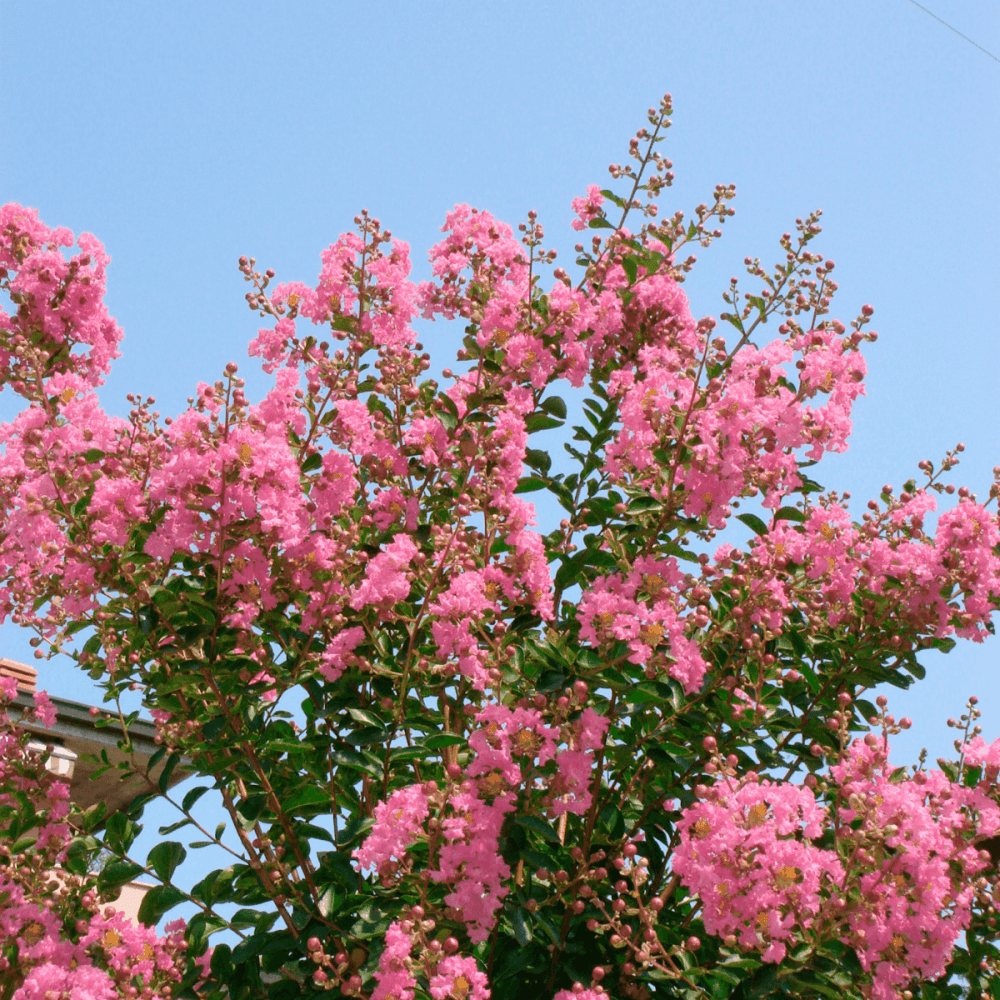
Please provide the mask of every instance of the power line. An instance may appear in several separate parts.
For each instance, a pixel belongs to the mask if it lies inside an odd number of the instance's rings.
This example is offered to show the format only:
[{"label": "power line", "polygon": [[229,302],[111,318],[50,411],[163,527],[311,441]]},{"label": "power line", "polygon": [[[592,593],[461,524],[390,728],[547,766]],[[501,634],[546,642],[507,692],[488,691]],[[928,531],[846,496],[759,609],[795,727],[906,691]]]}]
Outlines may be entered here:
[{"label": "power line", "polygon": [[1000,63],[1000,59],[942,19],[915,0],[908,0],[913,4],[963,39],[971,44],[996,62]]}]

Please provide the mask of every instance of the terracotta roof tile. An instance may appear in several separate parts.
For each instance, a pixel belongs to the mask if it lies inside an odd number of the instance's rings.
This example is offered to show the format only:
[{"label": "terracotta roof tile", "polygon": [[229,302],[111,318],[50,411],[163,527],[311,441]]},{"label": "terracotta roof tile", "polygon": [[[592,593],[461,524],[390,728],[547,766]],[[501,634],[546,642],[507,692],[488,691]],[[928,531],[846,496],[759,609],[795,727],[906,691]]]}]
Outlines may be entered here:
[{"label": "terracotta roof tile", "polygon": [[19,691],[27,693],[34,693],[36,689],[37,671],[31,666],[6,658],[0,658],[0,676],[14,677],[17,681]]}]

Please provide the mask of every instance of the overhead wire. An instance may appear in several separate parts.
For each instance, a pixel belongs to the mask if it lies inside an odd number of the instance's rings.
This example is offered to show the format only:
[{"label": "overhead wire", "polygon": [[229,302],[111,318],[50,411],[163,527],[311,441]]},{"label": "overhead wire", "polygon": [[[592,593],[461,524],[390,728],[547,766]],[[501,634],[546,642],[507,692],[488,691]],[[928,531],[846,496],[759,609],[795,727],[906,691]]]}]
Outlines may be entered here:
[{"label": "overhead wire", "polygon": [[908,0],[913,4],[953,32],[995,61],[1000,63],[1000,59],[984,48],[967,36],[919,3],[915,0]]}]

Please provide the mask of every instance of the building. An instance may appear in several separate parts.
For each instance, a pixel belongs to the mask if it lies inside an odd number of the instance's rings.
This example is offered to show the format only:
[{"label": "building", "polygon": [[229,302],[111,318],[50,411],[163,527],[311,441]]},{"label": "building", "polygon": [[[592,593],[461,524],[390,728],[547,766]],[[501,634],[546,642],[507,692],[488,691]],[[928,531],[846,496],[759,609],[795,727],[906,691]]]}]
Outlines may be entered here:
[{"label": "building", "polygon": [[[106,803],[108,816],[126,807],[134,797],[147,787],[144,781],[135,777],[122,781],[122,771],[114,766],[131,758],[117,747],[120,732],[112,728],[99,728],[89,705],[49,695],[56,712],[56,722],[48,728],[32,722],[24,724],[35,748],[44,753],[47,746],[53,747],[46,762],[47,769],[69,782],[71,800],[82,809],[102,801]],[[34,704],[33,695],[36,689],[37,673],[33,667],[5,658],[0,658],[0,676],[15,677],[18,685],[17,697],[7,708],[11,719],[17,723]],[[161,760],[150,770],[147,765],[159,746],[155,743],[156,729],[150,721],[136,720],[129,729],[134,751],[130,761],[134,769],[147,770],[155,781],[162,772],[165,761]],[[134,921],[145,892],[153,883],[133,882],[124,886],[115,905]],[[190,773],[179,765],[170,776],[168,787],[177,784]],[[100,775],[96,773],[104,764],[104,755],[112,766]]]}]

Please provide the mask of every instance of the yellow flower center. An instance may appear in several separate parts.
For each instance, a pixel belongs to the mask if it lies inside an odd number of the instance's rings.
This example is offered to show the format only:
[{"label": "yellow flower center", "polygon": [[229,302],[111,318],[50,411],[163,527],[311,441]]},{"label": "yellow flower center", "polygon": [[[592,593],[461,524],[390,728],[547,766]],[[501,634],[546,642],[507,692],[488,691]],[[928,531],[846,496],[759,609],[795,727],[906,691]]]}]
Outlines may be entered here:
[{"label": "yellow flower center", "polygon": [[514,736],[513,741],[519,750],[526,752],[534,749],[536,744],[535,734],[528,730],[521,730]]},{"label": "yellow flower center", "polygon": [[651,623],[640,628],[640,636],[645,644],[651,646],[655,646],[659,644],[663,637],[664,631],[662,626],[658,623]]},{"label": "yellow flower center", "polygon": [[25,927],[22,932],[22,935],[29,946],[34,946],[44,937],[45,929],[41,923],[33,922]]},{"label": "yellow flower center", "polygon": [[506,782],[502,775],[497,772],[494,772],[484,778],[482,782],[482,787],[485,792],[490,795],[497,795],[502,793],[506,788]]},{"label": "yellow flower center", "polygon": [[792,866],[783,866],[778,869],[776,881],[778,887],[783,889],[797,883],[799,876],[798,869]]}]

